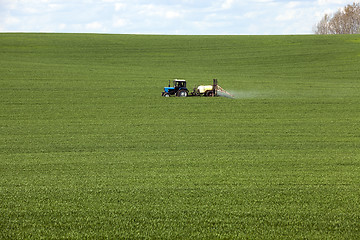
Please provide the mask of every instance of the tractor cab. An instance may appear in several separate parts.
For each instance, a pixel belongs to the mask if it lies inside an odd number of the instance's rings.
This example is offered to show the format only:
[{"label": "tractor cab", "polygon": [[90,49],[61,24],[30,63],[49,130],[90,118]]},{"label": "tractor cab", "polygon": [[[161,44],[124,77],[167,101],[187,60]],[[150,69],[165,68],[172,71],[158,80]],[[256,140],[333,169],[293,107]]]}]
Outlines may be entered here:
[{"label": "tractor cab", "polygon": [[174,95],[180,97],[187,97],[189,92],[187,88],[186,87],[186,80],[176,79],[174,79],[173,82],[173,87],[170,86],[170,79],[168,87],[164,87],[164,92],[162,92],[162,96],[167,97],[171,97],[169,96]]},{"label": "tractor cab", "polygon": [[186,80],[176,80],[178,79],[174,80],[174,87],[177,88],[186,88]]}]

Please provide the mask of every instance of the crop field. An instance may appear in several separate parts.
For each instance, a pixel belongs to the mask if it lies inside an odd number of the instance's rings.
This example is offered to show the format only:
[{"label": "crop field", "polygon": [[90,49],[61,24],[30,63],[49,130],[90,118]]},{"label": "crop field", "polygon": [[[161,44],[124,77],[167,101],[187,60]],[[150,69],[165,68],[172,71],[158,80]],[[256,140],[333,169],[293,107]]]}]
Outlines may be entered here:
[{"label": "crop field", "polygon": [[[10,33],[0,35],[0,239],[287,239],[360,239],[360,35],[326,36],[175,36],[76,34],[30,34]],[[169,79],[186,79],[191,90],[196,84],[211,84],[213,78],[217,78],[220,86],[236,95],[235,99],[216,97],[162,98],[161,94]]]}]

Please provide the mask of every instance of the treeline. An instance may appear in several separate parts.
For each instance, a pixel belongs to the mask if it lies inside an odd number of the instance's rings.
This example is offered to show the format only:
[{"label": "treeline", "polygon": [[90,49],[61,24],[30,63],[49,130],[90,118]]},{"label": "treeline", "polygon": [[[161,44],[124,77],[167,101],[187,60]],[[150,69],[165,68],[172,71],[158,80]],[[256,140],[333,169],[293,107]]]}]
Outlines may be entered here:
[{"label": "treeline", "polygon": [[339,9],[336,13],[332,14],[326,14],[316,26],[315,25],[314,32],[316,34],[356,34],[360,33],[360,4],[355,2],[346,6],[342,9]]}]

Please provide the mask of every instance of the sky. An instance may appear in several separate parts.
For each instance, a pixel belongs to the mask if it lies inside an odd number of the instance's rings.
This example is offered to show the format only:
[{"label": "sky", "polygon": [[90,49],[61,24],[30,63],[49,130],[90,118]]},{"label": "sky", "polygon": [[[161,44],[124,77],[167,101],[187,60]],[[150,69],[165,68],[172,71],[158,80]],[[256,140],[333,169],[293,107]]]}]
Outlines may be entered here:
[{"label": "sky", "polygon": [[0,0],[0,32],[48,32],[71,33],[97,33],[120,34],[153,34],[198,35],[277,35],[300,34],[312,34],[314,25],[327,13],[332,13],[352,2],[351,0],[305,0],[299,1],[277,0],[255,0],[251,1],[239,0],[96,0]]}]

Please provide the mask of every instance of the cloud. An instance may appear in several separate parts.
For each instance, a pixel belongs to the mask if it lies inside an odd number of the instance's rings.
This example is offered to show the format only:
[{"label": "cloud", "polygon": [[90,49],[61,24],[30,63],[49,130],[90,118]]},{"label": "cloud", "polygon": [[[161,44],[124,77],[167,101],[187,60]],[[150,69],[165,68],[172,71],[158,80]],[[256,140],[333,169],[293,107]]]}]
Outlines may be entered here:
[{"label": "cloud", "polygon": [[186,34],[284,34],[311,33],[313,27],[325,13],[330,13],[347,4],[347,0],[303,0],[255,0],[251,1],[239,0],[135,0],[131,1],[125,0],[79,0],[75,1],[51,0],[0,0],[1,4],[0,11],[0,31],[4,32],[17,31],[32,32],[47,31],[56,32],[88,32],[131,33]]},{"label": "cloud", "polygon": [[124,10],[125,9],[127,5],[123,3],[115,3],[115,11],[117,11]]},{"label": "cloud", "polygon": [[282,10],[281,13],[278,14],[275,19],[277,21],[289,21],[297,18],[301,15],[303,8],[307,7],[305,6],[306,2],[292,1],[284,5]]},{"label": "cloud", "polygon": [[284,13],[282,13],[275,18],[276,21],[288,21],[294,19],[296,16],[296,10],[289,10]]},{"label": "cloud", "polygon": [[287,8],[291,9],[296,8],[302,5],[303,2],[297,1],[292,1],[288,3],[285,5],[285,8]]},{"label": "cloud", "polygon": [[262,11],[249,11],[251,12],[246,12],[245,15],[244,13],[242,17],[246,19],[254,19],[264,14],[263,13]]},{"label": "cloud", "polygon": [[317,1],[318,5],[329,5],[333,4],[340,5],[340,4],[345,5],[349,3],[349,1],[347,0],[319,0]]},{"label": "cloud", "polygon": [[95,31],[103,31],[104,29],[103,25],[99,22],[92,22],[85,25],[85,26],[87,30],[93,31],[97,32]]},{"label": "cloud", "polygon": [[226,0],[222,3],[221,8],[225,10],[226,9],[230,9],[232,6],[234,2],[234,0]]},{"label": "cloud", "polygon": [[149,16],[167,19],[179,18],[183,16],[184,12],[183,10],[179,10],[179,8],[175,6],[158,5],[152,4],[146,4],[142,5],[138,5],[138,15],[141,16]]},{"label": "cloud", "polygon": [[273,3],[276,1],[272,0],[254,0],[255,3]]},{"label": "cloud", "polygon": [[9,16],[5,18],[4,23],[6,25],[14,25],[22,23],[20,22],[22,21],[18,18],[13,16]]},{"label": "cloud", "polygon": [[112,26],[116,28],[123,27],[127,25],[128,24],[128,20],[122,18],[116,17],[114,17],[112,22]]}]

